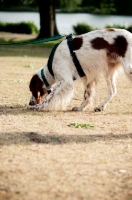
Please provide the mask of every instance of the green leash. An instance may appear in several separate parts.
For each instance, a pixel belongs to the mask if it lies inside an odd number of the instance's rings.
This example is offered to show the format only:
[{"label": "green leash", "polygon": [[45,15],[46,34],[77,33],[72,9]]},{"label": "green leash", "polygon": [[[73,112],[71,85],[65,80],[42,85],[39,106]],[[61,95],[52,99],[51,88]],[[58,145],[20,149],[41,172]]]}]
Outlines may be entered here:
[{"label": "green leash", "polygon": [[53,37],[39,39],[33,40],[31,40],[20,42],[4,43],[0,43],[0,46],[6,46],[4,45],[8,46],[15,45],[17,46],[22,45],[37,44],[38,44],[46,42],[58,40],[63,38],[64,37],[66,36],[64,35],[58,35],[54,36],[51,36]]}]

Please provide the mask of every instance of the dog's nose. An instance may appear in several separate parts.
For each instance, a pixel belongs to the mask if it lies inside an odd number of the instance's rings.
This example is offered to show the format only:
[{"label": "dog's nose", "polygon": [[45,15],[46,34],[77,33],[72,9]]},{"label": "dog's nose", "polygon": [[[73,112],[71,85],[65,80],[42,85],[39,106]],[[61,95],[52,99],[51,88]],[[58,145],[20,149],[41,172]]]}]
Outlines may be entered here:
[{"label": "dog's nose", "polygon": [[34,101],[30,101],[29,104],[30,105],[35,105],[35,102]]},{"label": "dog's nose", "polygon": [[47,94],[50,94],[52,90],[50,89],[46,91],[49,93]]}]

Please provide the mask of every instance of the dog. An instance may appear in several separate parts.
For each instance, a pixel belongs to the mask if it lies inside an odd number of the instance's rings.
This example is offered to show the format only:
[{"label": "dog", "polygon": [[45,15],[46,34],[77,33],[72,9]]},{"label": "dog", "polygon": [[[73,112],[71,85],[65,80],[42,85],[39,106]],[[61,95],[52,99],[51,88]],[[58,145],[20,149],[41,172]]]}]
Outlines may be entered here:
[{"label": "dog", "polygon": [[107,83],[108,89],[108,95],[103,103],[102,103],[93,110],[96,111],[101,111],[105,110],[110,100],[114,97],[117,92],[116,87],[116,79],[120,68],[123,68],[124,71],[129,80],[132,81],[132,34],[124,29],[107,28],[107,29],[96,30],[80,35],[74,37],[70,35],[60,42],[51,53],[49,59],[43,68],[39,69],[33,76],[31,79],[29,86],[32,96],[29,103],[28,109],[33,109],[38,110],[42,109],[47,110],[65,110],[70,102],[74,92],[74,80],[78,79],[82,80],[85,88],[84,94],[84,98],[80,106],[71,108],[74,111],[81,111],[85,110],[92,101],[95,96],[95,90],[96,86],[100,79],[99,78],[100,74],[103,74]]}]

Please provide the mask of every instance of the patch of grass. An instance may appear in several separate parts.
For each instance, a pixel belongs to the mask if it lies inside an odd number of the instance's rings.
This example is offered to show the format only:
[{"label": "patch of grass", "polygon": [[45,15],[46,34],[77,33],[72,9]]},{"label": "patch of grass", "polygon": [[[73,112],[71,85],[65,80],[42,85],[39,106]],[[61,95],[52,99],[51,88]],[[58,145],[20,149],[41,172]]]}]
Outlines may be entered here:
[{"label": "patch of grass", "polygon": [[72,126],[76,128],[94,128],[94,126],[90,124],[85,124],[73,122],[72,122],[68,124],[68,126]]}]

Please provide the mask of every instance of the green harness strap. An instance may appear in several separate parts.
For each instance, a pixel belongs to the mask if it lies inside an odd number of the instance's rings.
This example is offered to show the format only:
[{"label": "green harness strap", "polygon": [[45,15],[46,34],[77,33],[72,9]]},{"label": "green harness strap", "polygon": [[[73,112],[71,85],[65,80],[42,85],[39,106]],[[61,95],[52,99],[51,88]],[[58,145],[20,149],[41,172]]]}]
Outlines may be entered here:
[{"label": "green harness strap", "polygon": [[[49,71],[49,72],[52,76],[54,79],[54,74],[52,68],[52,64],[55,52],[60,43],[57,43],[53,48],[51,52],[48,60],[47,67]],[[45,85],[47,86],[45,87],[49,87],[50,85],[47,80],[44,74],[44,68],[42,68],[41,71],[41,76]]]},{"label": "green harness strap", "polygon": [[50,54],[47,65],[48,67],[48,69],[49,71],[52,76],[53,78],[54,76],[54,74],[52,68],[52,64],[55,52],[56,52],[56,50],[60,43],[57,43],[53,48]]},{"label": "green harness strap", "polygon": [[45,85],[47,86],[45,87],[49,87],[50,86],[45,76],[44,72],[44,68],[42,68],[41,71],[41,76]]}]

